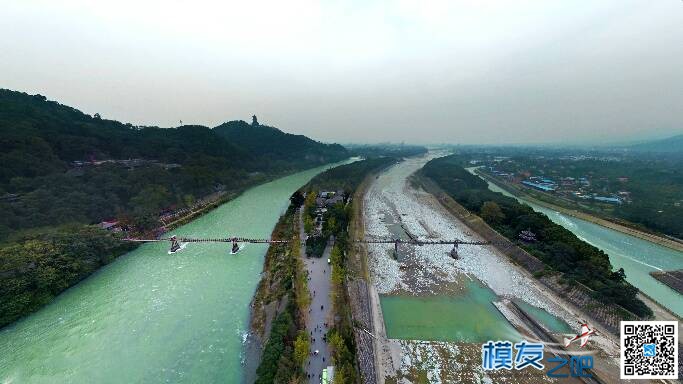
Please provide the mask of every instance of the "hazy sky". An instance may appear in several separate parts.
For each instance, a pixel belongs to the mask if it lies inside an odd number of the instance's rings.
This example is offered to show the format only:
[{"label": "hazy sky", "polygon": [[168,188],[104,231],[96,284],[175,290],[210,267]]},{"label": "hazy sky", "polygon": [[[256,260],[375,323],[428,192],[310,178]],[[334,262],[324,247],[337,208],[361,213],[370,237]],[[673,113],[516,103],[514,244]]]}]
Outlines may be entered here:
[{"label": "hazy sky", "polygon": [[662,136],[683,131],[683,0],[553,1],[472,0],[462,1],[268,1],[20,0],[0,0],[0,87],[40,94],[86,112],[135,124],[175,126],[180,122],[213,126],[227,120],[245,119],[256,113],[261,122],[328,141],[399,141],[472,143],[610,141],[637,137]]}]

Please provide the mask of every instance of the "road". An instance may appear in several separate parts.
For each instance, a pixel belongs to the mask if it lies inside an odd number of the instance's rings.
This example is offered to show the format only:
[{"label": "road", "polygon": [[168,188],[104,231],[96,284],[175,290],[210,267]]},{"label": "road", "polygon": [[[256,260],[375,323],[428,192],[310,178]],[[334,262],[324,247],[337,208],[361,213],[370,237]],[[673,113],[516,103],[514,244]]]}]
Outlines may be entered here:
[{"label": "road", "polygon": [[[329,328],[325,325],[332,323],[332,306],[330,296],[331,289],[330,266],[327,261],[330,256],[332,245],[328,244],[324,251],[322,259],[308,258],[305,253],[305,246],[301,247],[300,257],[303,261],[309,277],[308,286],[311,297],[310,311],[306,320],[306,326],[311,342],[311,352],[305,366],[310,384],[319,384],[322,370],[331,364],[329,345],[323,338]],[[305,234],[301,212],[299,216],[300,238],[305,240]],[[312,353],[317,350],[318,354]]]}]

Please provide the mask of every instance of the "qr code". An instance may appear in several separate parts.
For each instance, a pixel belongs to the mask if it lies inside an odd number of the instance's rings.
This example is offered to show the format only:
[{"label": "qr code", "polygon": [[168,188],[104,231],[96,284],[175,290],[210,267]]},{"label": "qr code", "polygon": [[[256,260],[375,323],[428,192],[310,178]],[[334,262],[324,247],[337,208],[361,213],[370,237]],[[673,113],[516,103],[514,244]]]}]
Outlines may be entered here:
[{"label": "qr code", "polygon": [[621,379],[678,379],[678,321],[621,321]]}]

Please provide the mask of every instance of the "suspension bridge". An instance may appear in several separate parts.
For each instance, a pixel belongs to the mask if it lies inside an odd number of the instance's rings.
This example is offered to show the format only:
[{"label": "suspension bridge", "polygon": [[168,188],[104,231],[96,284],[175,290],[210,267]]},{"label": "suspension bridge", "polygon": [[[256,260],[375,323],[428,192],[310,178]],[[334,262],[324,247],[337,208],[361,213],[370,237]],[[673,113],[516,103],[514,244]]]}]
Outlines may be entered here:
[{"label": "suspension bridge", "polygon": [[467,241],[458,239],[450,240],[421,240],[416,238],[412,238],[408,240],[400,239],[366,239],[356,240],[357,243],[376,244],[394,244],[394,256],[398,255],[399,244],[407,244],[420,246],[431,245],[453,245],[453,247],[449,253],[452,258],[457,259],[458,257],[458,249],[459,245],[473,245],[477,246],[496,245],[498,244],[488,241]]},{"label": "suspension bridge", "polygon": [[170,252],[173,253],[181,249],[181,244],[186,243],[200,243],[204,242],[219,243],[232,243],[231,253],[235,254],[239,252],[239,243],[265,243],[269,244],[276,243],[287,243],[294,240],[255,239],[240,237],[218,238],[189,238],[172,236],[167,238],[151,239],[124,239],[125,241],[138,242],[170,242]]},{"label": "suspension bridge", "polygon": [[[256,243],[275,244],[288,243],[295,240],[269,239],[259,239],[240,237],[212,238],[195,238],[171,236],[166,238],[152,239],[134,239],[130,238],[124,239],[124,241],[139,242],[170,242],[170,252],[174,253],[181,249],[181,244],[188,243],[200,243],[204,242],[217,243],[231,243],[231,253],[236,254],[240,251],[239,243]],[[394,251],[397,256],[400,244],[421,246],[438,245],[454,245],[449,254],[452,258],[457,259],[459,245],[469,245],[478,246],[497,245],[497,243],[486,241],[467,241],[458,239],[448,240],[421,240],[416,238],[407,240],[401,239],[383,239],[370,238],[366,239],[353,240],[357,243],[376,244],[394,244]]]}]

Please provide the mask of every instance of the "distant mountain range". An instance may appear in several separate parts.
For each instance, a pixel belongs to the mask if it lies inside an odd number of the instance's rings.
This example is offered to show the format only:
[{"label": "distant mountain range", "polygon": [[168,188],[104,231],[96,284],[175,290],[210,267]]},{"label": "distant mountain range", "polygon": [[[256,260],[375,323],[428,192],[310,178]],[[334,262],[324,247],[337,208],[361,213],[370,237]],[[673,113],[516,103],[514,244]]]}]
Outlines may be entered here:
[{"label": "distant mountain range", "polygon": [[669,153],[683,153],[683,134],[667,138],[650,141],[629,146],[628,149],[635,151],[644,152]]},{"label": "distant mountain range", "polygon": [[145,228],[153,227],[160,212],[190,206],[203,197],[218,191],[235,192],[254,184],[283,174],[341,160],[350,156],[345,148],[336,144],[324,144],[304,136],[285,133],[276,128],[239,121],[228,122],[213,129],[197,125],[186,125],[175,128],[141,127],[88,115],[76,109],[48,100],[43,96],[0,89],[0,211],[0,242],[15,231],[37,227],[49,227],[69,223],[89,224],[112,218],[129,217],[133,223]]},{"label": "distant mountain range", "polygon": [[40,95],[33,95],[7,90],[0,90],[0,131],[3,135],[0,143],[5,159],[14,151],[30,153],[30,157],[18,156],[11,158],[13,170],[0,170],[0,184],[15,176],[23,175],[24,170],[33,174],[42,166],[47,167],[43,171],[66,167],[68,162],[91,159],[110,159],[142,158],[183,164],[199,156],[212,156],[227,160],[246,169],[256,169],[262,166],[273,169],[275,160],[278,167],[287,168],[309,167],[338,160],[349,155],[346,149],[339,145],[331,145],[320,143],[305,136],[285,133],[275,128],[259,125],[250,125],[243,121],[230,121],[213,129],[196,125],[173,128],[141,127],[88,115],[70,107],[51,101]]},{"label": "distant mountain range", "polygon": [[299,170],[337,161],[350,156],[342,146],[324,144],[300,135],[291,135],[274,128],[237,121],[226,123],[214,129],[203,126],[187,125],[175,128],[141,127],[89,115],[41,96],[0,89],[0,327],[38,309],[58,294],[133,247],[132,243],[119,242],[114,236],[153,236],[162,232],[168,224],[190,211],[220,203],[257,184]]}]

